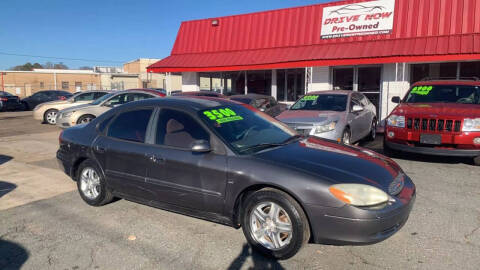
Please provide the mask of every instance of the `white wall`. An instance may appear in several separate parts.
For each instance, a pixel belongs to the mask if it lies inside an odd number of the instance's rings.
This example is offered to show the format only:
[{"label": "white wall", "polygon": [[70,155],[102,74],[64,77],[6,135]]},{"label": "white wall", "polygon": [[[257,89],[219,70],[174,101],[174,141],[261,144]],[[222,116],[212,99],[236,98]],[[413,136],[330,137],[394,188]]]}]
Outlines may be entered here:
[{"label": "white wall", "polygon": [[314,91],[323,91],[330,90],[332,89],[332,85],[330,81],[330,67],[326,66],[326,67],[322,66],[320,67],[313,67],[311,76],[312,76],[311,82],[308,86],[308,90],[309,92]]},{"label": "white wall", "polygon": [[383,77],[382,93],[381,112],[381,120],[383,121],[390,113],[396,106],[397,104],[391,102],[391,98],[394,96],[400,96],[402,99],[410,87],[409,79],[410,75],[410,64],[398,63],[399,64],[392,63],[394,64],[384,64],[382,77]]},{"label": "white wall", "polygon": [[190,91],[200,91],[200,81],[199,74],[196,72],[182,72],[182,90],[183,92]]}]

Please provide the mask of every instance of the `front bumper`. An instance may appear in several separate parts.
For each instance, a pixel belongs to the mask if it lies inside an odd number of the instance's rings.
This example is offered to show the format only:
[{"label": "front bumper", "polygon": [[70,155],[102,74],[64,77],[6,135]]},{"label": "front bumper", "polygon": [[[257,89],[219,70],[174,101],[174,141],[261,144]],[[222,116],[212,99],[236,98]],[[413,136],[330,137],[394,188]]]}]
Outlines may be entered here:
[{"label": "front bumper", "polygon": [[349,205],[339,208],[324,207],[315,205],[308,205],[305,207],[310,219],[313,237],[313,241],[320,244],[343,245],[364,245],[376,243],[385,240],[400,230],[407,221],[414,204],[416,197],[415,185],[410,181],[405,186],[401,193],[395,198],[397,201],[381,210],[377,210],[355,207]]},{"label": "front bumper", "polygon": [[385,146],[394,150],[412,153],[440,156],[468,157],[473,157],[480,156],[480,150],[453,149],[436,148],[430,147],[425,147],[413,146],[405,144],[395,143],[385,140],[384,142]]},{"label": "front bumper", "polygon": [[60,113],[57,114],[56,122],[56,126],[62,128],[68,128],[72,126],[70,122],[71,117],[62,117]]}]

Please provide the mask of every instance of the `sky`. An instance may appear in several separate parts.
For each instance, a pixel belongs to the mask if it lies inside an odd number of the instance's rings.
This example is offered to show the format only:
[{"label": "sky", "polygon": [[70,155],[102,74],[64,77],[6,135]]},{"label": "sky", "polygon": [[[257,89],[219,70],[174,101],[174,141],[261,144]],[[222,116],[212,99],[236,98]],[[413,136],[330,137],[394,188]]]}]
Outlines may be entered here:
[{"label": "sky", "polygon": [[[181,22],[189,20],[223,16],[290,7],[308,5],[332,1],[330,0],[174,0],[44,0],[1,0],[0,7],[0,70],[30,62],[38,62],[42,64],[48,61],[53,63],[62,62],[70,68],[77,68],[83,66],[120,66],[125,62],[141,58],[163,58],[169,55]],[[84,59],[89,61],[38,58],[32,56],[43,56],[65,58]],[[5,54],[18,54],[31,56],[14,56]]]}]

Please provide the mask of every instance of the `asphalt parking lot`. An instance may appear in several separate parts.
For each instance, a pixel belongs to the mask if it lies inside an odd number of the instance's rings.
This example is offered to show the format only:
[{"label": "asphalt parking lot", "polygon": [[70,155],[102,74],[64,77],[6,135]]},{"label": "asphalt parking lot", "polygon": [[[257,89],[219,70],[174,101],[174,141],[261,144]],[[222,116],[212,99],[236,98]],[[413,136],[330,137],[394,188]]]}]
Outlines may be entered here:
[{"label": "asphalt parking lot", "polygon": [[[271,261],[250,250],[241,230],[156,209],[123,200],[98,208],[87,206],[78,195],[75,184],[58,169],[55,160],[59,131],[56,127],[41,124],[33,120],[30,112],[0,112],[0,269],[115,269],[332,269],[478,269],[480,262],[480,167],[474,167],[469,159],[437,158],[409,155],[396,160],[417,185],[417,200],[409,220],[402,230],[386,241],[370,246],[333,246],[309,245],[293,258],[285,261]],[[364,145],[381,153],[381,139]]]}]

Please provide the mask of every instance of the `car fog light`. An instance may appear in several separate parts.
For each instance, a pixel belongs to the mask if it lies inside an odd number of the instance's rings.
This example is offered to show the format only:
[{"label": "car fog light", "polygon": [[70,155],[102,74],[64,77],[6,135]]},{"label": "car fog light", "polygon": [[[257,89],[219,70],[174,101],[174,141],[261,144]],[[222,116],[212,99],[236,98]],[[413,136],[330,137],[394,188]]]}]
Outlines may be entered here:
[{"label": "car fog light", "polygon": [[473,141],[474,144],[479,145],[480,145],[480,137],[476,137]]},{"label": "car fog light", "polygon": [[388,136],[389,138],[393,138],[395,135],[395,133],[390,131],[389,133],[388,131]]}]

